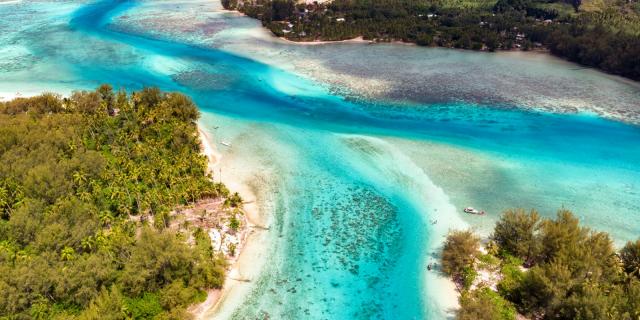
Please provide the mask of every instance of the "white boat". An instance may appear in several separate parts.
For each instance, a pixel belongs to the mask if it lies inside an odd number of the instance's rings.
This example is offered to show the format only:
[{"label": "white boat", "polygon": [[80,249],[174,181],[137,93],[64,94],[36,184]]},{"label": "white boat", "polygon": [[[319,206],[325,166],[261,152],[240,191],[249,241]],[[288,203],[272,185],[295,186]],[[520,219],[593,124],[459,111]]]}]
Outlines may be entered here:
[{"label": "white boat", "polygon": [[231,147],[231,144],[229,142],[223,141],[222,140],[221,144],[227,147]]},{"label": "white boat", "polygon": [[475,209],[472,207],[468,207],[463,210],[465,213],[481,215],[484,215],[485,213],[486,212]]}]

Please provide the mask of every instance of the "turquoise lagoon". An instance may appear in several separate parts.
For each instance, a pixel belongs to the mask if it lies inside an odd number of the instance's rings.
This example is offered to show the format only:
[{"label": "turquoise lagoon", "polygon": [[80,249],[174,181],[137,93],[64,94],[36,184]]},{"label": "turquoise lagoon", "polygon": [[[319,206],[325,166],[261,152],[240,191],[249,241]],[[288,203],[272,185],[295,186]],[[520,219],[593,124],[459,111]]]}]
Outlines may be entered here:
[{"label": "turquoise lagoon", "polygon": [[[190,94],[202,109],[201,126],[211,134],[212,142],[229,141],[233,147],[217,146],[223,156],[219,166],[223,181],[247,190],[270,230],[256,232],[259,249],[249,249],[259,257],[252,268],[234,271],[252,281],[235,285],[219,307],[207,313],[209,318],[340,319],[441,319],[450,316],[452,288],[436,273],[426,271],[426,264],[437,259],[437,249],[448,229],[471,227],[486,233],[501,211],[511,207],[536,208],[549,217],[560,207],[572,208],[585,224],[611,233],[618,245],[640,235],[640,128],[636,125],[640,108],[639,85],[541,55],[475,53],[407,46],[346,44],[323,46],[304,46],[282,43],[261,32],[255,21],[220,10],[219,4],[205,1],[102,1],[98,2],[24,1],[0,5],[0,95],[36,93],[47,89],[65,94],[79,88],[89,89],[106,82],[132,90],[151,85]],[[470,205],[482,208],[491,213],[483,218],[460,215],[461,208]]]}]

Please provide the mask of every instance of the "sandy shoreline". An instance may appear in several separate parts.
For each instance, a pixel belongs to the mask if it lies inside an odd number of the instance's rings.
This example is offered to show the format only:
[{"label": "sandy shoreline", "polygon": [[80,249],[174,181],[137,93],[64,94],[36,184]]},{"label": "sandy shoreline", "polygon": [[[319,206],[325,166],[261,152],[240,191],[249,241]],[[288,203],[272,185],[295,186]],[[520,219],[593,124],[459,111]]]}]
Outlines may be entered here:
[{"label": "sandy shoreline", "polygon": [[215,165],[219,162],[222,157],[222,155],[211,145],[210,140],[209,134],[198,125],[197,129],[201,144],[202,144],[202,154],[208,158],[208,173],[213,173]]},{"label": "sandy shoreline", "polygon": [[[264,251],[262,245],[256,241],[260,232],[266,230],[265,222],[255,201],[256,197],[251,188],[238,181],[223,181],[231,192],[238,192],[244,201],[242,210],[247,230],[244,242],[239,245],[237,258],[232,261],[225,278],[225,283],[222,289],[213,289],[208,291],[206,300],[200,304],[192,305],[188,310],[197,319],[207,319],[214,314],[220,307],[225,298],[238,284],[245,284],[249,281],[241,274],[241,270],[255,270],[260,258],[258,254],[250,254],[252,253]],[[198,124],[197,129],[202,148],[202,154],[206,156],[208,160],[207,172],[214,176],[214,180],[218,181],[215,171],[221,164],[222,155],[212,143],[209,133]],[[42,93],[12,93],[0,92],[0,102],[10,101],[16,98],[28,98]]]},{"label": "sandy shoreline", "polygon": [[[72,90],[56,89],[58,88],[48,89],[36,87],[26,90],[17,91],[17,92],[0,91],[0,102],[5,102],[13,100],[17,98],[28,98],[37,96],[41,95],[45,93],[52,93],[61,97],[66,98],[70,97],[73,91]],[[94,89],[88,89],[91,91]]]},{"label": "sandy shoreline", "polygon": [[[228,187],[231,192],[238,192],[244,201],[243,210],[246,225],[248,229],[245,240],[239,248],[239,253],[228,269],[223,288],[209,291],[206,300],[202,303],[191,307],[190,310],[196,319],[209,319],[219,310],[230,293],[242,284],[246,285],[251,279],[242,273],[246,270],[255,271],[259,266],[259,255],[253,254],[256,250],[262,252],[264,243],[258,243],[259,234],[264,230],[264,223],[255,200],[256,198],[254,193],[249,186],[245,185],[239,181],[228,181],[223,178],[223,182]],[[221,166],[222,155],[211,142],[211,138],[207,132],[198,124],[198,132],[202,145],[202,152],[208,159],[208,171],[213,174],[217,168]]]},{"label": "sandy shoreline", "polygon": [[[238,192],[245,201],[243,208],[245,220],[248,228],[246,239],[239,248],[237,259],[233,261],[227,272],[223,289],[209,290],[205,301],[189,308],[190,313],[197,319],[211,319],[216,317],[226,305],[227,301],[236,298],[242,298],[250,286],[251,276],[256,274],[264,255],[266,242],[259,240],[264,240],[265,217],[261,216],[259,208],[255,202],[256,197],[252,188],[241,181],[237,181],[224,176],[222,181],[228,187],[231,192]],[[436,273],[429,273],[427,277],[428,287],[438,292],[430,292],[429,296],[434,297],[438,305],[445,308],[447,313],[456,308],[458,296],[454,283],[448,278]],[[215,138],[199,124],[197,128],[202,146],[202,154],[208,157],[208,172],[213,174],[214,180],[219,181],[216,170],[220,168],[227,171],[222,163],[222,153],[215,147]],[[309,43],[296,42],[273,36],[274,40],[297,45],[330,45],[336,43],[357,43],[364,44],[370,42],[359,38],[341,41],[329,41]],[[40,94],[35,92],[18,92],[12,93],[0,92],[0,101],[6,101],[22,97],[26,98]],[[429,250],[437,250],[441,245],[435,242]],[[229,303],[231,308],[239,302],[234,301]]]},{"label": "sandy shoreline", "polygon": [[[258,29],[262,32],[264,32],[264,34],[252,34],[259,38],[265,34],[266,34],[273,40],[287,44],[294,45],[308,46],[321,45],[326,45],[342,43],[367,44],[372,44],[376,42],[364,39],[362,35],[351,39],[328,41],[324,40],[304,41],[295,41],[287,39],[284,37],[279,37],[274,34],[265,27],[260,26]],[[252,19],[256,20],[250,17],[243,13],[237,10],[232,10],[222,9],[220,11],[238,16],[243,16]],[[320,4],[323,1],[319,1]]]},{"label": "sandy shoreline", "polygon": [[[362,35],[351,39],[339,40],[324,40],[302,41],[298,41],[290,40],[283,36],[277,36],[264,26],[260,26],[259,29],[277,41],[288,44],[305,46],[324,45],[349,43],[356,44],[388,44],[412,46],[419,46],[414,42],[407,42],[400,40],[383,41],[369,40],[365,40]],[[549,50],[545,48],[535,48],[527,50],[519,48],[513,48],[511,49],[503,49],[494,51],[484,50],[471,50],[471,51],[496,53],[503,52],[533,52],[550,54]],[[239,16],[244,16],[255,20],[255,18],[250,17],[243,13],[237,10],[231,10],[223,9],[220,11]],[[428,48],[431,47],[443,48],[455,50],[469,51],[469,49],[463,49],[450,47],[432,46],[424,46]],[[252,36],[262,36],[257,33]],[[320,3],[324,1],[319,1]]]},{"label": "sandy shoreline", "polygon": [[295,41],[273,35],[273,37],[278,39],[285,43],[289,44],[298,45],[318,45],[335,44],[346,43],[367,44],[371,44],[375,43],[374,41],[366,40],[361,36],[355,38],[342,40],[328,41],[323,40],[305,41]]},{"label": "sandy shoreline", "polygon": [[[0,92],[0,102],[5,102],[13,100],[16,98],[24,98],[34,96],[38,94],[27,94],[23,95],[22,93],[16,93]],[[0,4],[2,4],[1,1]]]}]

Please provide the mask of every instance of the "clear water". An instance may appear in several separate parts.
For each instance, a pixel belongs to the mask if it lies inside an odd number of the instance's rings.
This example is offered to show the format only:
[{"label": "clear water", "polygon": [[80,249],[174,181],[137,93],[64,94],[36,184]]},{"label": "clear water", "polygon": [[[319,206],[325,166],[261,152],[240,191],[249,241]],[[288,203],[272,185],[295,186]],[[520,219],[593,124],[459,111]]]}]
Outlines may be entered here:
[{"label": "clear water", "polygon": [[[46,89],[64,93],[77,88],[92,88],[105,81],[132,90],[148,85],[185,92],[195,99],[204,114],[200,124],[217,139],[232,142],[233,148],[222,148],[223,181],[246,183],[251,189],[270,229],[261,236],[265,244],[259,269],[241,289],[234,291],[210,317],[216,318],[335,319],[438,319],[448,317],[450,287],[443,287],[442,277],[425,269],[448,229],[470,226],[486,233],[500,211],[510,207],[538,208],[549,217],[561,206],[572,208],[587,225],[610,232],[618,243],[635,238],[640,231],[640,127],[605,117],[633,122],[640,105],[639,86],[592,71],[570,72],[578,67],[548,59],[493,55],[401,46],[338,45],[313,48],[277,43],[247,31],[257,27],[254,21],[218,10],[219,5],[201,1],[132,2],[128,1],[70,2],[20,2],[0,5],[0,94],[32,94]],[[491,212],[484,218],[460,216],[460,209],[471,204]],[[427,63],[429,72],[414,71]],[[481,70],[466,77],[463,70]],[[564,103],[581,99],[579,104]]]}]

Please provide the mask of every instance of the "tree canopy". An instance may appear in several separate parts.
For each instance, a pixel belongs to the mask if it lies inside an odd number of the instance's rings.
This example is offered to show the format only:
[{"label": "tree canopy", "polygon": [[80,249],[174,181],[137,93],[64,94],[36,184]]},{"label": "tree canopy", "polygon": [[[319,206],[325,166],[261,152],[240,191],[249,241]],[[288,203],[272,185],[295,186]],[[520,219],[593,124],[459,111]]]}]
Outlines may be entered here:
[{"label": "tree canopy", "polygon": [[[507,313],[508,306],[505,301],[512,303],[519,312],[536,319],[637,319],[640,315],[640,283],[638,272],[640,240],[628,243],[617,253],[609,235],[580,225],[579,219],[569,210],[559,210],[555,219],[541,219],[535,209],[528,213],[523,210],[507,210],[497,223],[491,238],[499,247],[498,257],[501,265],[501,280],[497,285],[497,292],[487,293],[485,288],[463,294],[458,319],[471,319],[479,314],[496,313],[513,320],[515,315]],[[471,262],[464,260],[466,264],[473,266],[479,264],[475,259]],[[473,235],[465,233],[465,238],[473,238]],[[490,297],[500,294],[500,299]],[[447,256],[443,254],[443,265]],[[462,256],[455,261],[462,261]]]},{"label": "tree canopy", "polygon": [[166,228],[168,214],[174,207],[208,197],[227,197],[229,192],[223,185],[214,183],[206,173],[207,160],[201,153],[196,124],[200,112],[189,98],[177,93],[166,93],[152,87],[128,95],[125,91],[114,92],[110,86],[104,85],[94,91],[78,91],[66,99],[49,92],[33,98],[20,98],[0,104],[0,293],[0,319],[124,319],[135,318],[182,319],[187,317],[185,307],[204,298],[206,289],[222,287],[225,261],[211,252],[207,233],[207,247],[186,245],[187,234],[178,234]]},{"label": "tree canopy", "polygon": [[568,0],[480,0],[476,1],[454,0],[336,0],[320,4],[316,3],[301,4],[293,0],[254,0],[241,2],[226,0],[222,4],[228,9],[236,9],[259,20],[276,35],[297,41],[330,40],[343,40],[361,36],[365,39],[377,41],[399,41],[438,46],[478,50],[502,50],[521,49],[526,50],[545,46],[554,54],[576,62],[634,79],[640,79],[640,5],[635,1],[616,0],[594,1]]},{"label": "tree canopy", "polygon": [[536,259],[539,254],[539,242],[536,238],[539,225],[540,218],[537,212],[533,210],[528,214],[523,210],[508,210],[502,216],[495,226],[494,231],[491,237],[501,248],[518,257],[526,261],[530,261]]},{"label": "tree canopy", "polygon": [[442,256],[442,268],[445,273],[455,276],[463,273],[465,268],[472,265],[475,259],[479,255],[480,239],[470,230],[466,230],[464,231],[452,231],[447,237],[444,246]]}]

